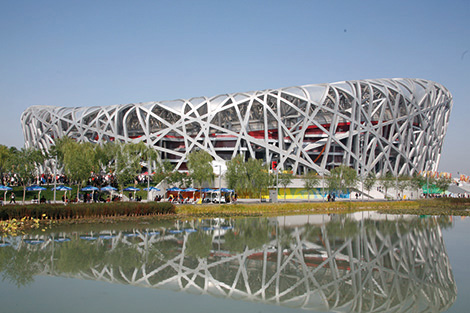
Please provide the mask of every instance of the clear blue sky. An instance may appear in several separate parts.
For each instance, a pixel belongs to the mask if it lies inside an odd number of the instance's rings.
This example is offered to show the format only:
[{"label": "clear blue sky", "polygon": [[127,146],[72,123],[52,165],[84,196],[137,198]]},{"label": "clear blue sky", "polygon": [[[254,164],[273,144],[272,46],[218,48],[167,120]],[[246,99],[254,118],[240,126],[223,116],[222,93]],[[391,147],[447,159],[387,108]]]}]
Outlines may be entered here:
[{"label": "clear blue sky", "polygon": [[0,0],[0,144],[21,148],[24,142],[20,121],[21,113],[30,105],[95,106],[166,100],[272,88],[360,79],[406,77],[433,80],[446,86],[454,96],[454,105],[441,159],[440,171],[470,173],[470,1],[238,1],[44,1]]}]

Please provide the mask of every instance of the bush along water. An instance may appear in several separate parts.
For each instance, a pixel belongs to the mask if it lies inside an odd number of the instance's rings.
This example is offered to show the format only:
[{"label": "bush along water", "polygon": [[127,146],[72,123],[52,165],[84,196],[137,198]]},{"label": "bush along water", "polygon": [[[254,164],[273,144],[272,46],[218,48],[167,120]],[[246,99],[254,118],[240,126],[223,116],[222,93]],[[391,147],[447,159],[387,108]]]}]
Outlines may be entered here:
[{"label": "bush along water", "polygon": [[20,219],[15,218],[4,221],[0,221],[0,235],[7,235],[14,236],[22,234],[27,231],[38,229],[44,231],[51,225],[52,221],[48,218],[46,214],[42,214],[41,218],[35,218],[28,216],[24,216]]},{"label": "bush along water", "polygon": [[27,217],[42,219],[45,213],[51,219],[63,219],[86,218],[102,217],[125,216],[144,216],[164,214],[171,214],[175,213],[175,208],[173,204],[165,202],[158,202],[144,203],[140,202],[134,203],[121,203],[95,203],[73,204],[65,206],[61,204],[18,205],[0,207],[0,220],[5,221]]}]

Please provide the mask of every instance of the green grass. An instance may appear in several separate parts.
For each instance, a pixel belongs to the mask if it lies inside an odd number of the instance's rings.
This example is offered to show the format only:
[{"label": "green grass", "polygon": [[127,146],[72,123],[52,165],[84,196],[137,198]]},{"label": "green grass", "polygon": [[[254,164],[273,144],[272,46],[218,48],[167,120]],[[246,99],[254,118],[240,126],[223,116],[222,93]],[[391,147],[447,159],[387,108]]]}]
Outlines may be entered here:
[{"label": "green grass", "polygon": [[181,205],[175,206],[166,202],[151,202],[147,203],[139,202],[85,203],[72,204],[65,206],[61,204],[49,204],[7,205],[0,208],[0,220],[8,220],[13,218],[20,219],[25,216],[36,218],[43,218],[43,213],[50,219],[61,221],[73,220],[77,221],[82,220],[88,223],[100,222],[98,223],[120,220],[132,221],[144,217],[163,219],[170,218],[219,217],[254,216],[264,216],[308,214],[347,213],[366,210],[373,210],[389,214],[440,215],[453,215],[470,216],[470,199],[434,199],[432,200],[406,201],[392,201],[368,202],[354,201],[291,203],[275,203],[229,204],[219,205],[215,204],[199,205]]},{"label": "green grass", "polygon": [[311,214],[338,213],[345,213],[363,210],[373,210],[397,208],[413,208],[418,207],[417,203],[412,201],[384,202],[357,202],[342,201],[338,202],[327,202],[293,203],[262,203],[244,204],[220,205],[178,205],[175,210],[177,215],[204,216],[250,216],[254,215],[258,216],[302,214],[306,213]]}]

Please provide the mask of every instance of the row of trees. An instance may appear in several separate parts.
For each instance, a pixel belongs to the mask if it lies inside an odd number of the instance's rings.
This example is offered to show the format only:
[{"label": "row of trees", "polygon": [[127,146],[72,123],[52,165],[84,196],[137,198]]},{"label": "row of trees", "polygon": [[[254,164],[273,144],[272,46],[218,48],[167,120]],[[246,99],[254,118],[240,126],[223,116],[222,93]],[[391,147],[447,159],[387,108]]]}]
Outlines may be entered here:
[{"label": "row of trees", "polygon": [[[121,189],[126,185],[135,183],[135,177],[142,172],[142,162],[146,163],[149,173],[156,172],[152,177],[153,183],[158,184],[164,180],[169,184],[184,188],[194,184],[201,189],[205,181],[208,185],[213,181],[214,175],[211,163],[213,159],[208,152],[200,150],[189,153],[187,163],[189,174],[174,171],[174,167],[169,161],[161,162],[157,151],[141,142],[136,144],[132,143],[118,143],[110,142],[100,145],[78,142],[66,137],[56,140],[55,146],[46,154],[37,149],[20,149],[10,148],[0,145],[0,174],[13,172],[24,189],[23,196],[24,201],[26,187],[31,184],[40,173],[39,168],[44,164],[53,170],[54,174],[58,172],[64,173],[72,183],[77,184],[79,190],[90,177],[90,173],[111,173],[115,182]],[[269,171],[269,167],[260,160],[252,159],[245,160],[243,156],[239,155],[227,162],[227,170],[225,177],[228,187],[245,194],[258,194],[261,200],[263,191],[270,187],[280,186],[284,187],[284,200],[286,187],[292,182],[294,175],[288,171],[279,172],[275,174]],[[427,178],[420,175],[409,176],[401,175],[395,178],[390,172],[379,179],[371,171],[368,176],[362,181],[364,189],[369,192],[372,188],[377,183],[385,189],[385,195],[390,187],[402,192],[407,189],[417,190],[427,185],[433,185],[442,190],[446,190],[451,182],[448,178]],[[321,186],[331,192],[345,192],[357,186],[359,179],[356,171],[349,167],[342,165],[331,170],[328,176],[323,177],[312,171],[307,173],[301,177],[304,182],[304,186],[309,192]]]},{"label": "row of trees", "polygon": [[23,203],[26,195],[26,187],[32,184],[41,173],[41,169],[44,165],[50,168],[53,174],[62,173],[67,176],[70,183],[78,185],[78,191],[90,179],[91,173],[109,173],[113,179],[113,183],[121,189],[126,185],[135,184],[135,178],[142,173],[142,162],[146,163],[149,173],[156,172],[151,178],[157,184],[164,180],[180,187],[192,185],[192,176],[174,170],[174,166],[168,161],[160,162],[157,151],[147,146],[142,142],[136,144],[132,143],[119,143],[109,142],[102,145],[96,145],[89,143],[78,142],[66,137],[57,140],[47,155],[38,149],[24,149],[19,150],[0,145],[0,176],[7,174],[15,177],[19,185],[23,186]]},{"label": "row of trees", "polygon": [[[331,170],[329,175],[323,177],[311,170],[299,178],[303,180],[305,189],[310,193],[315,189],[319,187],[324,187],[327,192],[340,192],[344,193],[350,190],[357,188],[358,183],[361,181],[364,188],[369,194],[374,185],[379,185],[385,190],[384,194],[387,196],[388,190],[392,188],[403,195],[405,190],[416,190],[418,195],[423,187],[434,186],[442,191],[446,191],[451,183],[451,179],[447,177],[424,177],[418,174],[412,176],[404,175],[395,176],[389,172],[385,175],[379,178],[373,172],[369,172],[368,176],[361,180],[354,169],[344,165],[341,165]],[[286,197],[286,187],[292,182],[294,175],[288,171],[283,171],[276,174],[270,172],[268,167],[262,164],[261,160],[250,159],[246,161],[240,156],[238,156],[227,163],[227,172],[225,176],[228,186],[239,191],[247,193],[251,191],[256,191],[261,197],[262,191],[270,187],[281,186],[284,188],[284,201]]]}]

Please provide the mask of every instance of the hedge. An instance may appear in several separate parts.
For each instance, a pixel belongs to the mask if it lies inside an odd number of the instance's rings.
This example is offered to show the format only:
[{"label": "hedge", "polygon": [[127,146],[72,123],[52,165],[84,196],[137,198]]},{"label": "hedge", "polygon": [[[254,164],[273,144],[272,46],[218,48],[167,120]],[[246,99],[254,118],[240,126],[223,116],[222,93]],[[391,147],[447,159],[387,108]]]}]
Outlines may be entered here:
[{"label": "hedge", "polygon": [[61,204],[43,204],[21,205],[8,205],[0,207],[0,220],[20,219],[26,216],[34,218],[42,218],[46,216],[50,219],[67,219],[93,217],[126,216],[144,216],[162,214],[175,214],[175,206],[167,202],[152,202],[148,203],[138,202],[112,202],[110,203],[82,203],[65,205]]}]

